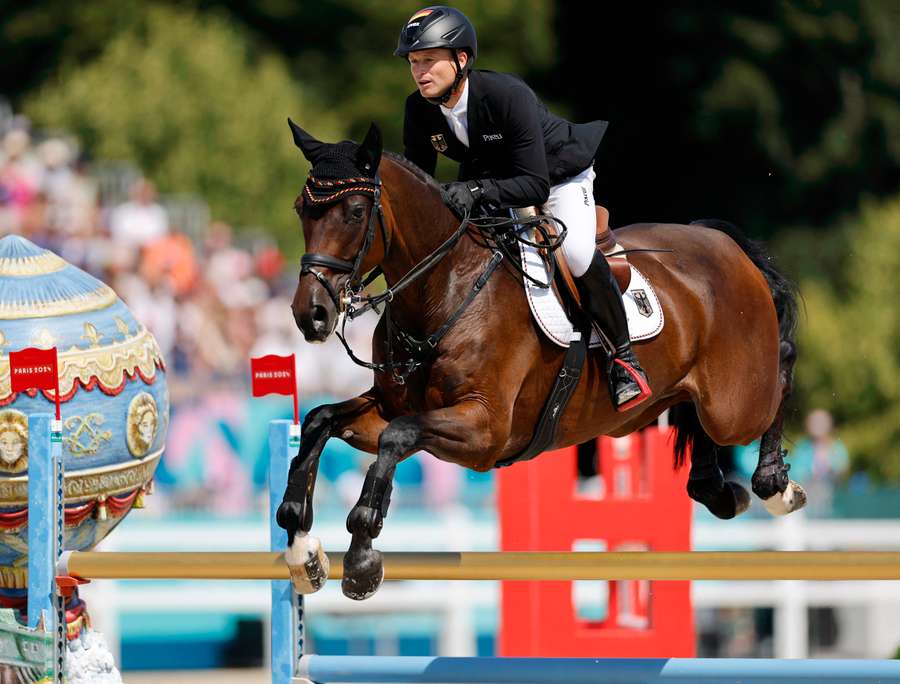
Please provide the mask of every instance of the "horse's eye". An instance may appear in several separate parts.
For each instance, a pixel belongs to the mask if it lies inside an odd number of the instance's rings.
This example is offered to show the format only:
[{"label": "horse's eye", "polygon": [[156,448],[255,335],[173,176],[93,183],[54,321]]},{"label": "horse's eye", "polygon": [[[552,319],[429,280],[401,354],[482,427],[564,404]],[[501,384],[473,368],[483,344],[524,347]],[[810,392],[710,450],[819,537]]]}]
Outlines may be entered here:
[{"label": "horse's eye", "polygon": [[356,206],[351,209],[350,216],[350,220],[356,222],[360,221],[364,218],[365,212],[364,207],[360,206]]}]

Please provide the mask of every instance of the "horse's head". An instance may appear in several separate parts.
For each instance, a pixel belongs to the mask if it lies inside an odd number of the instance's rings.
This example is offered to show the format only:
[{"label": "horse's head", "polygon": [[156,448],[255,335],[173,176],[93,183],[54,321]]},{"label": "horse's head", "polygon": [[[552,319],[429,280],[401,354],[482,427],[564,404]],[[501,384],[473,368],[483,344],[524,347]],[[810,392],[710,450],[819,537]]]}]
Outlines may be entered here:
[{"label": "horse's head", "polygon": [[377,172],[382,152],[381,134],[375,123],[371,126],[362,144],[348,141],[332,144],[316,140],[289,119],[294,141],[312,165],[308,180],[294,204],[302,223],[306,251],[301,261],[301,273],[292,304],[295,321],[307,341],[322,342],[334,331],[349,290],[358,284],[360,276],[376,265],[384,252],[386,236],[381,234],[381,250],[371,251],[379,232],[385,230],[380,215],[380,182]]}]

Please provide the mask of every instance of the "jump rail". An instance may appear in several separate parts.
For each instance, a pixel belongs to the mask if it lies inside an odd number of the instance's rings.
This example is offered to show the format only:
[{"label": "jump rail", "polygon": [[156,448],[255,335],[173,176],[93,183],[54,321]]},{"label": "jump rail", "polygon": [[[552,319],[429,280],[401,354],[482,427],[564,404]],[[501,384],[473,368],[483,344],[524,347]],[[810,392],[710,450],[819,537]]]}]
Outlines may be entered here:
[{"label": "jump rail", "polygon": [[[697,580],[900,580],[900,552],[781,552],[419,552],[385,553],[385,579],[393,580]],[[60,559],[56,574],[87,579],[227,579],[284,580],[290,577],[283,554],[274,552],[65,552]],[[331,563],[330,579],[341,579],[344,553],[328,553]]]}]

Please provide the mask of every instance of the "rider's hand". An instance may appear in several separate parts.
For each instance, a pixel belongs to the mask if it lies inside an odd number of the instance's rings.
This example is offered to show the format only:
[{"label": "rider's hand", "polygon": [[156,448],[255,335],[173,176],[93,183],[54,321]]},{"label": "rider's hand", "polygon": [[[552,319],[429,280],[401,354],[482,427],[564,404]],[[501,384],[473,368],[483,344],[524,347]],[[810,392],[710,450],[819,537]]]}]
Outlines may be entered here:
[{"label": "rider's hand", "polygon": [[466,214],[471,214],[472,210],[477,206],[484,196],[484,188],[481,182],[476,180],[449,183],[441,186],[441,196],[444,203],[461,218]]}]

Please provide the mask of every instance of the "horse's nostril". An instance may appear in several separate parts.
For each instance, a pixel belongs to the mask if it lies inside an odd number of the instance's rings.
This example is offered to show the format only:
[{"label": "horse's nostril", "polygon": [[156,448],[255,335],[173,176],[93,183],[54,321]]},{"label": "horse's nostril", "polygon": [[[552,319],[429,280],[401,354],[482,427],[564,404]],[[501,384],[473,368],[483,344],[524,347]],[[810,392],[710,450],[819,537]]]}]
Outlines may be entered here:
[{"label": "horse's nostril", "polygon": [[326,323],[328,316],[325,307],[317,305],[312,308],[311,315],[313,321],[319,323]]}]

